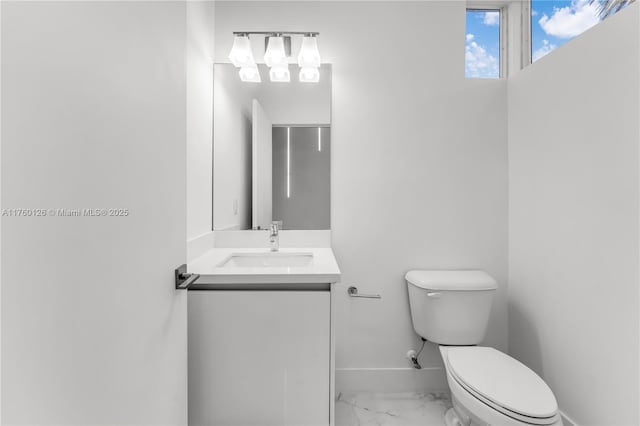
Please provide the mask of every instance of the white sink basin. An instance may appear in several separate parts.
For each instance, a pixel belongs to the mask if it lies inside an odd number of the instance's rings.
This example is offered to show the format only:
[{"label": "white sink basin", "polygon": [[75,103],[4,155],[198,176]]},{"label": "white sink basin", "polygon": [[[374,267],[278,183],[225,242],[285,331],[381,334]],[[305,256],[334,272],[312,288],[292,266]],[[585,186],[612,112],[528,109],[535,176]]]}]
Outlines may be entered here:
[{"label": "white sink basin", "polygon": [[233,253],[218,266],[224,268],[259,268],[282,267],[304,267],[312,265],[313,259],[313,253],[272,252],[266,253]]}]

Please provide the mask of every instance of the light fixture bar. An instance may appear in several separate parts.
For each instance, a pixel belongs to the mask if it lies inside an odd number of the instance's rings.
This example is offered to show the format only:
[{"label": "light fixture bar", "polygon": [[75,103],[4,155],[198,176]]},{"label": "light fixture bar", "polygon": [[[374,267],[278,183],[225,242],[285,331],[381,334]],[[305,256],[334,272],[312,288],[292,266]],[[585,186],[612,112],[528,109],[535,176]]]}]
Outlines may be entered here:
[{"label": "light fixture bar", "polygon": [[317,32],[306,32],[284,31],[234,31],[233,34],[236,35],[276,35],[274,34],[283,35],[294,35],[313,36],[317,36],[321,33]]}]

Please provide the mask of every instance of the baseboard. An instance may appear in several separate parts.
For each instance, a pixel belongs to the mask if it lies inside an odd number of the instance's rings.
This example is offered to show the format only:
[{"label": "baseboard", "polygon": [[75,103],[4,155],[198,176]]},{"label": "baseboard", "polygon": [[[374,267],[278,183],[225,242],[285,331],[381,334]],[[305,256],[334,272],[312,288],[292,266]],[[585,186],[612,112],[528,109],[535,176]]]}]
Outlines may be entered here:
[{"label": "baseboard", "polygon": [[210,231],[191,239],[187,241],[187,262],[190,262],[197,258],[206,252],[214,248],[214,231]]},{"label": "baseboard", "polygon": [[559,410],[561,416],[563,421],[563,426],[578,426],[578,424],[564,413],[562,410]]},{"label": "baseboard", "polygon": [[336,368],[336,395],[341,392],[346,393],[366,392],[377,393],[426,392],[448,390],[445,369],[435,367],[418,370],[411,368]]}]

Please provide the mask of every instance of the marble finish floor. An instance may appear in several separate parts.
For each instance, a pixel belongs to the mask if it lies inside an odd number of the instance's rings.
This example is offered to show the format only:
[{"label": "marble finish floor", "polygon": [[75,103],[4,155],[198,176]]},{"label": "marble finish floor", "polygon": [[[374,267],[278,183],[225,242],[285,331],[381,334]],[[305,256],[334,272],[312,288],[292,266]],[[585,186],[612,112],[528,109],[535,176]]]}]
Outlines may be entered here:
[{"label": "marble finish floor", "polygon": [[447,409],[451,407],[449,392],[428,392],[422,393],[411,392],[409,393],[362,393],[346,394],[340,393],[336,401],[336,426],[394,425],[411,426],[445,426],[444,415]]}]

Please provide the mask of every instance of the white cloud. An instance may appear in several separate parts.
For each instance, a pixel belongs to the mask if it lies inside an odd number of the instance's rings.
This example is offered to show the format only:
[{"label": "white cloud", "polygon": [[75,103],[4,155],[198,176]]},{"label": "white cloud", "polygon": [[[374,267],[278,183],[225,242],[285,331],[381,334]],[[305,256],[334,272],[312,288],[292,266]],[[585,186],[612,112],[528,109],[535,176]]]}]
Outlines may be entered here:
[{"label": "white cloud", "polygon": [[465,46],[465,73],[466,77],[477,78],[499,78],[499,62],[497,58],[487,52],[486,48],[473,41],[473,37],[469,38],[469,35],[473,36],[472,34],[468,34]]},{"label": "white cloud", "polygon": [[588,0],[572,0],[571,5],[561,8],[555,8],[551,17],[545,14],[540,18],[538,22],[546,34],[561,38],[571,38],[580,34],[600,22],[598,11],[599,3]]},{"label": "white cloud", "polygon": [[554,44],[550,43],[547,39],[543,40],[543,44],[540,48],[533,52],[532,59],[533,63],[534,62],[546,55],[558,47]]},{"label": "white cloud", "polygon": [[536,16],[540,13],[537,10],[533,9],[531,11],[531,16]]},{"label": "white cloud", "polygon": [[490,26],[494,26],[499,24],[499,21],[500,15],[498,11],[488,11],[490,12],[485,12],[483,19],[484,26],[485,25]]},{"label": "white cloud", "polygon": [[466,41],[468,42],[473,40],[474,38],[474,34],[467,34],[466,37]]}]

